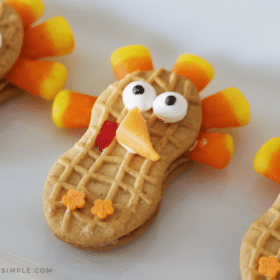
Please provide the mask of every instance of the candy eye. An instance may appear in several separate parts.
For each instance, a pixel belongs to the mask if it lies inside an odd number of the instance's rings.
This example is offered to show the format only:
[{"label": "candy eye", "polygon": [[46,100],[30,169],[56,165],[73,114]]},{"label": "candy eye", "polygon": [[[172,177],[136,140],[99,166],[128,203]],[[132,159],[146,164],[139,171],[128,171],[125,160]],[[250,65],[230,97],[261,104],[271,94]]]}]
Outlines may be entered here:
[{"label": "candy eye", "polygon": [[129,109],[133,109],[134,107],[138,107],[140,111],[146,111],[152,108],[154,100],[155,100],[156,96],[156,92],[154,88],[149,84],[143,81],[135,81],[127,85],[123,91],[123,100],[125,107]]},{"label": "candy eye", "polygon": [[186,100],[183,96],[178,93],[174,92],[165,92],[161,94],[154,100],[153,106],[153,110],[156,116],[163,121],[167,123],[171,123],[176,122],[181,120],[186,116],[187,112],[188,105]]}]

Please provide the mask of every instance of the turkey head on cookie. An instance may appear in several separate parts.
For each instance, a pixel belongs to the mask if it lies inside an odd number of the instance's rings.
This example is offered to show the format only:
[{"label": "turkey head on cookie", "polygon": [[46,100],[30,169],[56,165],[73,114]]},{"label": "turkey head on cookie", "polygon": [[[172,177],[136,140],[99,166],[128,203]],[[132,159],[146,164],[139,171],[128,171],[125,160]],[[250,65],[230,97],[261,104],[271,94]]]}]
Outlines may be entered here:
[{"label": "turkey head on cookie", "polygon": [[[110,85],[97,99],[92,110],[90,123],[86,132],[74,147],[59,157],[51,169],[45,184],[43,196],[43,205],[45,218],[54,235],[63,241],[82,249],[91,250],[107,250],[126,244],[144,232],[153,221],[158,213],[164,191],[163,182],[167,168],[181,155],[202,161],[207,157],[200,156],[205,150],[214,148],[211,142],[217,136],[207,138],[207,132],[203,131],[203,114],[209,114],[203,108],[214,101],[205,101],[204,107],[198,94],[209,82],[214,74],[211,65],[199,57],[188,55],[181,55],[170,72],[162,68],[154,70],[149,50],[142,46],[128,46],[115,51],[111,57],[111,63],[118,81]],[[223,165],[231,156],[232,140],[226,137],[217,141],[222,151]],[[231,117],[223,119],[227,126],[233,126],[237,121]],[[110,134],[110,142],[106,137],[106,133]],[[220,92],[217,99],[222,99]],[[213,117],[212,126],[216,125]],[[206,145],[206,138],[210,144]],[[104,139],[106,145],[101,144]]]}]

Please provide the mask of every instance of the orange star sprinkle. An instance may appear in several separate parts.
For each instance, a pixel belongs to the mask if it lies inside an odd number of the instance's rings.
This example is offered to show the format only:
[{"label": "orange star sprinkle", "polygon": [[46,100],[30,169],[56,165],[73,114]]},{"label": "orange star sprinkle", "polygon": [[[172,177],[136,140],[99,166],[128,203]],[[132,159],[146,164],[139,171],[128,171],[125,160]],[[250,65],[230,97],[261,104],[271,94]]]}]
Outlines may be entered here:
[{"label": "orange star sprinkle", "polygon": [[85,204],[85,196],[84,192],[80,191],[78,191],[78,192],[74,189],[67,191],[67,195],[63,196],[62,199],[62,203],[67,206],[67,208],[71,211],[73,211],[77,209],[78,208],[82,208]]},{"label": "orange star sprinkle", "polygon": [[269,257],[261,257],[259,260],[259,272],[264,275],[266,274],[269,278],[275,278],[280,270],[280,262],[278,262],[278,260],[275,256],[271,256]]},{"label": "orange star sprinkle", "polygon": [[100,219],[105,219],[108,215],[112,215],[114,213],[114,209],[112,205],[112,201],[108,200],[97,199],[94,204],[94,205],[91,209],[91,213],[95,215]]}]

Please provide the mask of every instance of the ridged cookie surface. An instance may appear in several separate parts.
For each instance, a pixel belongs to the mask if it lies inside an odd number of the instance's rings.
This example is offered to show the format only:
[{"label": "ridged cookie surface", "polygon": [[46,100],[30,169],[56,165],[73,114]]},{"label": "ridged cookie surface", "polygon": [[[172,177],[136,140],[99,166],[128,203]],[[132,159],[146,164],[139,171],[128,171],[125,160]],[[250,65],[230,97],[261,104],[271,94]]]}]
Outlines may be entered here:
[{"label": "ridged cookie surface", "polygon": [[7,3],[3,1],[0,1],[0,32],[1,36],[0,59],[0,80],[4,75],[14,64],[18,58],[20,53],[23,42],[23,27],[21,19],[19,15],[16,10]]},{"label": "ridged cookie surface", "polygon": [[[259,259],[264,256],[267,257],[271,256],[275,256],[280,260],[280,194],[269,210],[255,221],[252,224],[249,228],[242,242],[240,253],[240,265],[242,280],[260,280],[271,279],[265,275],[263,275],[258,271],[259,265]],[[280,279],[280,272],[277,277],[273,279]]]},{"label": "ridged cookie surface", "polygon": [[[159,208],[163,193],[163,183],[168,167],[181,155],[193,145],[200,129],[201,121],[201,105],[199,96],[196,88],[189,80],[182,76],[162,69],[144,72],[139,71],[126,76],[126,78],[111,85],[99,96],[93,108],[90,126],[82,138],[68,151],[57,160],[51,169],[45,184],[43,196],[43,205],[45,218],[55,236],[72,245],[83,249],[96,250],[116,244],[120,238],[130,234],[155,216]],[[188,113],[181,121],[170,124],[165,123],[157,118],[151,109],[143,114],[147,124],[153,147],[160,156],[160,161],[151,161],[139,155],[128,152],[115,138],[107,148],[101,153],[95,148],[95,140],[104,122],[108,120],[114,121],[120,124],[128,112],[123,103],[122,98],[123,89],[131,82],[142,80],[152,85],[155,89],[157,95],[169,91],[173,91],[183,95],[188,102]],[[62,202],[62,197],[71,189],[85,192],[86,202],[84,207],[70,212]],[[115,212],[103,221],[91,213],[91,209],[96,199],[112,200]]]}]

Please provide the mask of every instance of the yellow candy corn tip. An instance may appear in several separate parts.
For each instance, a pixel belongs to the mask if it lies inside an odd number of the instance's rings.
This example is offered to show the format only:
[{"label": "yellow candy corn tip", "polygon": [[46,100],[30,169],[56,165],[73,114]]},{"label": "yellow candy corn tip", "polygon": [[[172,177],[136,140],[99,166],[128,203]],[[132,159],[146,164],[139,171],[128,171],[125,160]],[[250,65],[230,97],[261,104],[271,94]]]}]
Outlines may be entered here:
[{"label": "yellow candy corn tip", "polygon": [[74,48],[74,37],[71,29],[70,26],[64,17],[60,16],[57,16],[47,21],[47,28],[52,40],[55,44],[56,48],[60,51],[56,54],[58,55],[64,55],[68,54],[72,52]]},{"label": "yellow candy corn tip", "polygon": [[190,54],[181,54],[177,59],[175,65],[176,63],[181,64],[181,63],[183,64],[187,62],[194,63],[203,69],[207,75],[210,81],[211,80],[212,80],[214,76],[214,70],[212,66],[209,62],[198,56]]},{"label": "yellow candy corn tip", "polygon": [[231,87],[226,89],[221,92],[224,97],[228,100],[233,108],[236,119],[240,126],[245,126],[243,125],[249,124],[248,123],[250,119],[250,107],[248,102],[241,92],[236,88],[235,87]]},{"label": "yellow candy corn tip", "polygon": [[67,70],[65,66],[63,64],[59,63],[54,63],[50,74],[42,84],[41,88],[40,89],[40,96],[45,99],[50,100],[52,100],[59,91],[63,88],[67,78]]},{"label": "yellow candy corn tip", "polygon": [[62,118],[67,107],[69,103],[69,99],[70,91],[68,90],[63,90],[59,92],[58,92],[55,97],[53,102],[52,111],[52,117],[54,124],[58,127],[65,127],[62,121]]},{"label": "yellow candy corn tip", "polygon": [[139,45],[130,45],[118,49],[113,52],[110,58],[111,63],[112,67],[113,67],[117,65],[121,62],[125,60],[127,60],[132,57],[151,57],[151,55],[149,51],[145,46]]},{"label": "yellow candy corn tip", "polygon": [[261,174],[263,174],[270,163],[271,157],[274,154],[280,149],[280,137],[276,137],[267,141],[259,150],[255,156],[253,164],[255,171]]},{"label": "yellow candy corn tip", "polygon": [[227,134],[226,135],[226,146],[230,154],[230,158],[232,157],[234,150],[234,141],[231,135]]},{"label": "yellow candy corn tip", "polygon": [[35,20],[39,19],[43,14],[44,12],[44,5],[42,1],[40,0],[21,0],[21,2],[22,2],[27,5],[27,6],[31,8],[33,16],[34,16]]}]

